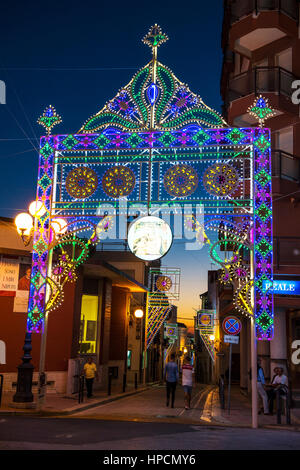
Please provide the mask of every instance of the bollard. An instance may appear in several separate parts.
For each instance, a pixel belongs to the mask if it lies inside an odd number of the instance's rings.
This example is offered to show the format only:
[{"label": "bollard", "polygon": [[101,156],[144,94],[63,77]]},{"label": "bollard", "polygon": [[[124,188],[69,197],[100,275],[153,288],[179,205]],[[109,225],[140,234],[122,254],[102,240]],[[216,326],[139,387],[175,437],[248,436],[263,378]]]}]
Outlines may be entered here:
[{"label": "bollard", "polygon": [[0,374],[0,407],[1,405],[2,398],[3,384],[3,376],[4,375]]},{"label": "bollard", "polygon": [[139,388],[138,387],[138,375],[139,374],[135,373],[135,389]]},{"label": "bollard", "polygon": [[286,424],[290,425],[291,424],[290,411],[290,394],[289,390],[287,390],[286,401]]},{"label": "bollard", "polygon": [[83,402],[84,392],[84,376],[80,376],[79,379],[79,387],[78,398],[78,402],[79,404]]},{"label": "bollard", "polygon": [[123,374],[123,394],[126,390],[126,374]]},{"label": "bollard", "polygon": [[280,396],[280,392],[278,389],[276,392],[276,397],[277,419],[277,424],[281,424],[281,407]]},{"label": "bollard", "polygon": [[112,375],[111,371],[108,375],[108,396],[112,395],[111,394],[111,389],[112,379]]}]

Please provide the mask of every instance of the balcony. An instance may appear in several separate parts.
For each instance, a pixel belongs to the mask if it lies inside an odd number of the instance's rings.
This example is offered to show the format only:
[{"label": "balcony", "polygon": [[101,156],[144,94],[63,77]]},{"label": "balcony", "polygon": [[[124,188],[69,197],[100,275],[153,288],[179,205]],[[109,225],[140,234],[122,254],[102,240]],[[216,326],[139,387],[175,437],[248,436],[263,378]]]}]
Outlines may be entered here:
[{"label": "balcony", "polygon": [[274,93],[291,98],[292,92],[292,82],[298,79],[291,73],[280,67],[256,67],[256,68],[241,74],[235,76],[229,80],[227,100],[229,103],[234,100],[252,94],[258,95],[265,93]]},{"label": "balcony", "polygon": [[257,16],[259,12],[274,11],[279,12],[284,14],[288,16],[292,19],[298,22],[298,4],[296,0],[242,0],[244,1],[239,0],[236,3],[232,2],[231,7],[230,23],[232,24],[246,16],[250,15],[254,13]]},{"label": "balcony", "polygon": [[297,39],[298,35],[298,2],[295,0],[226,0],[224,13],[222,37],[222,46],[224,51],[228,43],[231,50],[235,50],[244,55],[250,58],[253,51],[270,44],[287,36]]},{"label": "balcony", "polygon": [[279,150],[272,150],[272,176],[291,181],[295,183],[300,184],[300,159],[286,152]]}]

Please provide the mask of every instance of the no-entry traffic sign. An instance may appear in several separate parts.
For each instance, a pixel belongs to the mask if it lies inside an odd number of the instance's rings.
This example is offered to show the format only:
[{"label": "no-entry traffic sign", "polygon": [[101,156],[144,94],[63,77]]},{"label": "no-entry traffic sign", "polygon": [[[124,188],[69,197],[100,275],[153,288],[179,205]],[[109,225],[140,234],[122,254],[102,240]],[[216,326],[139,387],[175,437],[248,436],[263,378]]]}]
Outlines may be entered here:
[{"label": "no-entry traffic sign", "polygon": [[237,335],[240,333],[242,326],[241,321],[236,317],[232,316],[228,316],[223,320],[222,327],[224,332],[228,335]]}]

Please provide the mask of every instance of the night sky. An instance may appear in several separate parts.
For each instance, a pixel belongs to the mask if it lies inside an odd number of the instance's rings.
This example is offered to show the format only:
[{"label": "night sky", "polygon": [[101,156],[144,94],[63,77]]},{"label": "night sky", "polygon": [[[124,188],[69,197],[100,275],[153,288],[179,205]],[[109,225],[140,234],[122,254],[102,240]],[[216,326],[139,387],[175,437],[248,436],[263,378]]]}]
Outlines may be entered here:
[{"label": "night sky", "polygon": [[[113,98],[120,88],[128,83],[135,72],[151,59],[151,50],[141,42],[151,25],[158,23],[169,37],[169,41],[159,48],[158,60],[172,69],[179,79],[189,85],[192,91],[200,95],[206,104],[221,112],[221,100],[219,88],[222,61],[221,40],[222,13],[222,0],[212,0],[205,2],[197,0],[179,1],[95,1],[80,1],[24,2],[4,1],[1,6],[0,55],[0,79],[5,81],[7,89],[7,105],[0,105],[0,160],[1,164],[0,181],[0,216],[13,217],[21,210],[26,210],[30,201],[35,200],[39,138],[44,130],[35,122],[47,105],[52,104],[64,121],[54,129],[56,133],[76,133],[85,120],[102,108],[105,102]],[[199,252],[185,256],[190,272],[197,270],[203,256]],[[171,267],[175,250],[178,258],[180,245],[175,245],[165,260]],[[200,287],[194,294],[194,302],[202,290]],[[186,304],[184,310],[191,311],[191,306]]]}]

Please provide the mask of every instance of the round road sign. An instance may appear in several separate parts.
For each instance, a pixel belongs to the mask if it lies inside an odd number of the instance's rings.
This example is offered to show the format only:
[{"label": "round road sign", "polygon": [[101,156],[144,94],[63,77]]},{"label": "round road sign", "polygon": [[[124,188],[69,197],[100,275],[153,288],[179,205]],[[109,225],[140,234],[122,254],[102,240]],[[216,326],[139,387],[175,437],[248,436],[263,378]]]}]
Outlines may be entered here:
[{"label": "round road sign", "polygon": [[228,335],[237,335],[240,333],[242,326],[241,321],[236,317],[232,316],[228,316],[223,320],[222,327],[224,332]]}]

